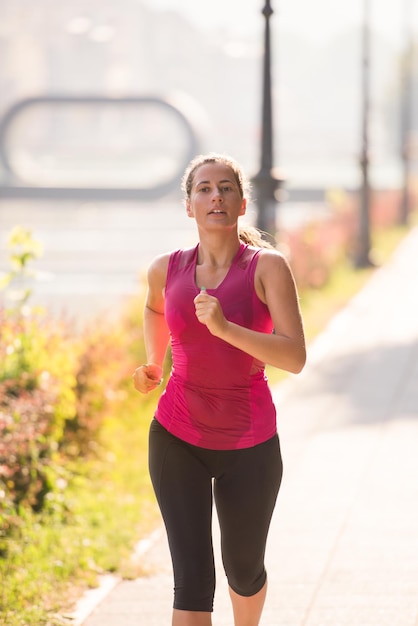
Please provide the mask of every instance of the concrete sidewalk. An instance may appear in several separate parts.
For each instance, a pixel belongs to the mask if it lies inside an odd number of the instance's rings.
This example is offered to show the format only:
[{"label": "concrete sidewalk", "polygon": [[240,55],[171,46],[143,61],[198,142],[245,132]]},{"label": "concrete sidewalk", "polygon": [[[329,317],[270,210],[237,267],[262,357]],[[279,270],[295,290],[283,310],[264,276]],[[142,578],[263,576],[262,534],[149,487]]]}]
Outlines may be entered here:
[{"label": "concrete sidewalk", "polygon": [[[390,263],[376,272],[367,285],[333,321],[311,349],[307,366],[303,373],[280,386],[275,394],[285,469],[284,479],[271,529],[267,553],[269,590],[261,626],[418,626],[418,230],[414,229],[403,242]],[[171,620],[172,584],[170,561],[163,531],[157,530],[142,558],[149,575],[138,580],[119,582],[82,623],[86,626],[169,626]],[[213,620],[214,626],[234,626],[226,584],[217,551],[218,583]]]}]

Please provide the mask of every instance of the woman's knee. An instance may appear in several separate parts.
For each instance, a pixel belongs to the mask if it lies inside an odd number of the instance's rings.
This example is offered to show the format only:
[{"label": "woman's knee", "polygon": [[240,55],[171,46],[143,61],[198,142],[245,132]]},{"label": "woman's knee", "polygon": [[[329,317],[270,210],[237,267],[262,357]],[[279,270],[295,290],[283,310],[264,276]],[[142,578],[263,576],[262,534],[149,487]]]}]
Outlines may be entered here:
[{"label": "woman's knee", "polygon": [[252,596],[258,593],[264,586],[266,582],[267,576],[265,568],[263,566],[262,569],[256,572],[252,571],[246,571],[243,569],[238,568],[234,571],[226,572],[229,585],[234,592],[242,596]]}]

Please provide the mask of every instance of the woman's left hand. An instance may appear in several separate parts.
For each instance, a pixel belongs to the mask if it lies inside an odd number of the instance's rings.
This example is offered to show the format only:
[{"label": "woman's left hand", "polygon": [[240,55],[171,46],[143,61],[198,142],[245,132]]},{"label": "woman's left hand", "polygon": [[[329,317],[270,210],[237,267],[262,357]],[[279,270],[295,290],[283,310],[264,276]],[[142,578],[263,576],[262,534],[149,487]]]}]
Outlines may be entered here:
[{"label": "woman's left hand", "polygon": [[206,325],[209,331],[215,336],[220,336],[225,330],[228,324],[228,322],[225,317],[218,299],[216,297],[208,295],[206,290],[202,290],[194,299],[196,314],[197,318],[201,323]]}]

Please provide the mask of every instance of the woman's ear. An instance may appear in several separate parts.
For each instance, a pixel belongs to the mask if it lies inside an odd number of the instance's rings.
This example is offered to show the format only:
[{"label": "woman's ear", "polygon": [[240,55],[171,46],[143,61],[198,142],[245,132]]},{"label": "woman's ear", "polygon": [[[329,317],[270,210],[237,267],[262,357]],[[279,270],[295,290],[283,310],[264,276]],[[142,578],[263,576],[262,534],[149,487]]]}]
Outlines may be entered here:
[{"label": "woman's ear", "polygon": [[241,210],[239,216],[245,215],[247,206],[247,202],[246,198],[243,198],[242,201]]},{"label": "woman's ear", "polygon": [[188,216],[190,217],[194,217],[194,214],[192,209],[191,204],[189,199],[186,199],[185,203],[186,207],[186,211]]}]

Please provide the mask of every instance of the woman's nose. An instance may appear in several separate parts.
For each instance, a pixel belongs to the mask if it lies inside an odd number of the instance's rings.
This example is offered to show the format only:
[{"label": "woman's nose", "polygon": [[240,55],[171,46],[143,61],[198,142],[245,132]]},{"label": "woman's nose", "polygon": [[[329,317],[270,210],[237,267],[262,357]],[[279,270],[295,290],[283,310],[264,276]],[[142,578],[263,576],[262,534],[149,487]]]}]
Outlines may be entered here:
[{"label": "woman's nose", "polygon": [[223,201],[223,198],[221,190],[217,188],[215,188],[214,191],[212,198],[212,200],[221,201]]}]

